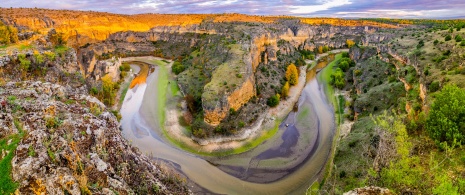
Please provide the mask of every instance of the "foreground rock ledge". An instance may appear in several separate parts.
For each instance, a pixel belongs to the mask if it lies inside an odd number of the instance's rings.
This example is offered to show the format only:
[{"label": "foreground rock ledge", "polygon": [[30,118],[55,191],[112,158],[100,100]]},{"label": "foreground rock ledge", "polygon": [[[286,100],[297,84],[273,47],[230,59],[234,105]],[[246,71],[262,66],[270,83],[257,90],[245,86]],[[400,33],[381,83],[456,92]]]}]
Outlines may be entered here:
[{"label": "foreground rock ledge", "polygon": [[[55,84],[38,82],[10,82],[0,88],[0,102],[5,102],[0,109],[0,129],[13,129],[9,134],[18,132],[12,123],[15,119],[19,121],[25,133],[16,150],[12,163],[12,178],[20,184],[17,192],[23,194],[42,193],[51,194],[164,194],[189,194],[189,191],[179,176],[158,165],[154,165],[151,160],[129,144],[121,135],[116,117],[105,109],[104,105],[93,97],[87,95],[87,89],[84,87],[76,89]],[[3,132],[0,138],[6,136]]]}]

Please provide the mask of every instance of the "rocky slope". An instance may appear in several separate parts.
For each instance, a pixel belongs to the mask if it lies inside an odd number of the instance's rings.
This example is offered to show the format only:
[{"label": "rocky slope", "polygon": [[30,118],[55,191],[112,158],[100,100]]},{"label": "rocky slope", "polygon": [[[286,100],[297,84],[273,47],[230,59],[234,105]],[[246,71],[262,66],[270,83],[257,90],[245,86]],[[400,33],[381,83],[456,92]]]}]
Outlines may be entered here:
[{"label": "rocky slope", "polygon": [[37,81],[26,81],[22,82],[9,82],[0,88],[0,100],[2,104],[0,121],[3,139],[7,134],[21,133],[22,138],[15,151],[3,151],[3,153],[14,152],[12,163],[12,176],[14,180],[19,182],[18,192],[28,194],[32,193],[65,194],[95,193],[100,194],[131,194],[135,193],[166,194],[184,194],[189,192],[183,187],[179,176],[170,173],[153,164],[151,160],[132,147],[121,135],[116,117],[105,109],[104,105],[96,99],[88,95],[86,87],[75,88]]}]

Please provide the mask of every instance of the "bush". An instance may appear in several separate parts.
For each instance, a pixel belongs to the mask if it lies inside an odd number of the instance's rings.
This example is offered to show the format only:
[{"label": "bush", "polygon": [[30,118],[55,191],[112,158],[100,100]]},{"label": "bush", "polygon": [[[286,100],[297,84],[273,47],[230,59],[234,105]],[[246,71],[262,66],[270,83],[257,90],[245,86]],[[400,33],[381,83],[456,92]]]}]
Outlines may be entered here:
[{"label": "bush", "polygon": [[429,88],[430,92],[435,92],[439,90],[440,86],[440,82],[438,81],[434,81],[430,84]]},{"label": "bush", "polygon": [[452,39],[451,35],[447,35],[445,38],[445,41],[450,41]]},{"label": "bush", "polygon": [[432,43],[435,45],[436,45],[440,42],[437,40],[436,40]]},{"label": "bush", "polygon": [[9,44],[18,42],[18,31],[15,27],[11,26],[5,26],[0,20],[0,44]]},{"label": "bush", "polygon": [[126,71],[126,72],[130,70],[131,68],[129,64],[130,63],[124,63],[119,67],[120,71]]},{"label": "bush", "polygon": [[462,37],[460,35],[456,35],[455,38],[456,42],[461,42],[462,41]]},{"label": "bush", "polygon": [[345,72],[347,71],[349,67],[349,63],[346,61],[341,61],[338,66],[340,68],[341,68],[342,71]]},{"label": "bush", "polygon": [[345,75],[340,68],[337,68],[336,71],[331,74],[331,79],[330,83],[336,87],[336,88],[340,89],[344,88],[345,84],[345,78],[344,80]]},{"label": "bush", "polygon": [[184,71],[187,68],[181,63],[176,61],[176,63],[175,61],[172,67],[172,72],[176,74],[177,75]]},{"label": "bush", "polygon": [[439,144],[443,142],[447,142],[448,144],[452,144],[456,142],[460,143],[465,141],[464,137],[465,131],[465,90],[461,89],[454,85],[446,85],[436,96],[436,98],[431,107],[429,115],[426,122],[426,129],[432,139],[436,141]]},{"label": "bush", "polygon": [[460,44],[460,46],[465,46],[465,40],[462,40]]},{"label": "bush", "polygon": [[350,48],[355,45],[355,42],[352,40],[348,39],[347,38],[346,43],[348,47],[349,48]]},{"label": "bush", "polygon": [[417,49],[419,49],[423,47],[424,45],[424,41],[422,40],[420,40],[418,46],[417,44]]},{"label": "bush", "polygon": [[269,99],[268,97],[267,104],[268,106],[273,107],[277,106],[278,105],[280,100],[279,101],[279,97],[278,95],[275,95],[271,96]]}]

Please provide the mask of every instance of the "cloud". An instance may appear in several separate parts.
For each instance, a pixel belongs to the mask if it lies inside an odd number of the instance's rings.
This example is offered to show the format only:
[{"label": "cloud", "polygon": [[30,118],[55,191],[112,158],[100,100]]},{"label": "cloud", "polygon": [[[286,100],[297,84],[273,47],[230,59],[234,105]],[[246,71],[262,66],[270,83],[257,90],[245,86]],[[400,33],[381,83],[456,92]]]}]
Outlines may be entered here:
[{"label": "cloud", "polygon": [[432,0],[322,0],[313,1],[301,0],[270,0],[266,1],[252,0],[146,0],[62,0],[58,1],[54,0],[2,0],[1,7],[27,7],[31,8],[35,7],[55,9],[90,10],[127,14],[148,13],[236,13],[262,15],[287,15],[311,17],[379,17],[402,18],[455,18],[461,16],[465,16],[465,0],[448,0],[444,1]]},{"label": "cloud", "polygon": [[321,4],[317,5],[313,5],[295,6],[290,6],[291,12],[291,13],[298,14],[307,14],[316,12],[331,9],[329,8],[337,7],[350,4],[352,3],[348,0],[326,0],[324,1],[320,1]]}]

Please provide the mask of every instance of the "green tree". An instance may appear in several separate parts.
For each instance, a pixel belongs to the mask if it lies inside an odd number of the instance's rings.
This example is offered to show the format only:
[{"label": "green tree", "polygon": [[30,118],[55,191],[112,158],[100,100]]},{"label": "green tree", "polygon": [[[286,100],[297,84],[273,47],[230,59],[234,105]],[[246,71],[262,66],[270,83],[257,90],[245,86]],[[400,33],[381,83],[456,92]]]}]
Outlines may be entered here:
[{"label": "green tree", "polygon": [[340,89],[344,88],[345,84],[345,78],[344,80],[345,75],[343,71],[339,68],[338,68],[330,75],[331,79],[330,83],[334,85],[335,87]]},{"label": "green tree", "polygon": [[340,68],[341,68],[342,71],[345,72],[347,71],[349,67],[349,63],[346,61],[341,61],[338,66]]},{"label": "green tree", "polygon": [[426,122],[426,129],[432,139],[439,143],[446,142],[450,145],[455,142],[459,142],[459,143],[464,141],[465,127],[465,90],[461,89],[454,85],[447,85],[436,95],[436,99],[432,105],[430,111],[429,115]]},{"label": "green tree", "polygon": [[186,68],[183,64],[177,61],[176,60],[173,64],[172,68],[172,72],[176,74],[177,75],[184,71]]},{"label": "green tree", "polygon": [[288,81],[290,85],[294,85],[298,84],[298,73],[297,68],[294,64],[290,64],[287,68],[285,76],[286,80]]},{"label": "green tree", "polygon": [[269,99],[268,97],[267,104],[268,106],[273,107],[274,107],[278,105],[280,100],[279,95],[275,95],[271,96]]}]

